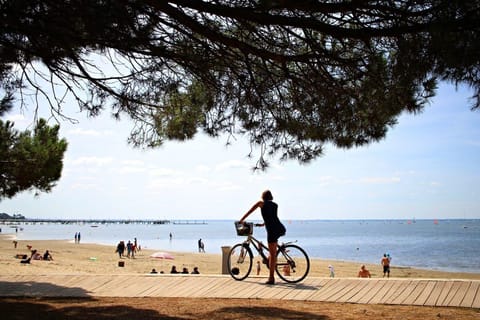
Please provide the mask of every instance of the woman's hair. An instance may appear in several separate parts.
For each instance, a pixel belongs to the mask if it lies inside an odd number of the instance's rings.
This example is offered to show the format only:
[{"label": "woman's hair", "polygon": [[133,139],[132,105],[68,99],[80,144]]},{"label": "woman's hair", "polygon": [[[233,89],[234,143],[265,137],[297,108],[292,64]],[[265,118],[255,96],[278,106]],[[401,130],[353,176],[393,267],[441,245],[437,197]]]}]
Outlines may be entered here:
[{"label": "woman's hair", "polygon": [[273,200],[273,196],[270,190],[265,190],[262,194],[262,200],[266,201],[269,200]]}]

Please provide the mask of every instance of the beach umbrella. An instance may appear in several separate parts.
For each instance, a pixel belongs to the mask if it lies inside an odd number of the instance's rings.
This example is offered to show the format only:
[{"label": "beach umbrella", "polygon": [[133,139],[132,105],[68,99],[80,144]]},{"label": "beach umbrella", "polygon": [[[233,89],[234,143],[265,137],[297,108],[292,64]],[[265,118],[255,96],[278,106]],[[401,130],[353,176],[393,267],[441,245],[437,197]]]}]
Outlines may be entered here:
[{"label": "beach umbrella", "polygon": [[150,255],[150,257],[160,259],[165,259],[174,260],[174,256],[172,254],[165,252],[163,252],[159,251],[161,252],[156,252]]}]

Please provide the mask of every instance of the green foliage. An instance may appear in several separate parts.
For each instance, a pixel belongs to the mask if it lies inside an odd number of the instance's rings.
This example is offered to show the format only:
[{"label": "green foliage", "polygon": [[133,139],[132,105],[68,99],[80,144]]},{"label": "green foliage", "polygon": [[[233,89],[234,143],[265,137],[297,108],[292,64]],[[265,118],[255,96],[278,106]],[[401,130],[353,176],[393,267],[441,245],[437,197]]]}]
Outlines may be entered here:
[{"label": "green foliage", "polygon": [[11,198],[20,192],[25,191],[36,190],[36,192],[50,192],[60,178],[63,166],[63,157],[67,147],[67,143],[65,139],[58,139],[59,125],[49,127],[44,119],[40,119],[36,125],[33,132],[28,131],[20,132],[16,131],[13,127],[13,123],[9,121],[4,122],[0,120],[0,200],[3,198]]},{"label": "green foliage", "polygon": [[[47,97],[52,110],[61,114],[65,96],[72,95],[81,109],[95,115],[110,107],[114,116],[128,115],[136,122],[129,141],[136,146],[158,147],[166,140],[190,140],[199,130],[211,135],[245,135],[253,146],[259,147],[258,167],[264,168],[270,155],[307,162],[321,155],[326,143],[345,149],[382,140],[402,112],[419,113],[435,93],[438,80],[467,84],[474,89],[473,109],[480,107],[480,3],[476,0],[379,1],[242,0],[197,1],[93,0],[8,0],[0,2],[2,29],[0,36],[0,78],[5,96],[23,94],[28,90]],[[42,85],[45,80],[52,85],[52,92],[47,92]]]}]

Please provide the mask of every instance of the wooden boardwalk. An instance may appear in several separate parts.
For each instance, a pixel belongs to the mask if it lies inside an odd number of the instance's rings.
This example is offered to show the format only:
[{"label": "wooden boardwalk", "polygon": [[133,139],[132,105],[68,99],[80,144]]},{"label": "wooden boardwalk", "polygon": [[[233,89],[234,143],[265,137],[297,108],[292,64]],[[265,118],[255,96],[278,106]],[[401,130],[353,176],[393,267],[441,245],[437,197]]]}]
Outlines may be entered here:
[{"label": "wooden boardwalk", "polygon": [[243,281],[236,281],[226,275],[136,275],[58,275],[0,275],[0,297],[166,297],[211,298],[271,299],[368,304],[378,304],[480,308],[480,280],[409,279],[397,278],[384,279],[334,278],[319,278],[311,277],[298,284],[288,284],[280,281],[275,286],[264,285],[265,278],[250,277]]}]

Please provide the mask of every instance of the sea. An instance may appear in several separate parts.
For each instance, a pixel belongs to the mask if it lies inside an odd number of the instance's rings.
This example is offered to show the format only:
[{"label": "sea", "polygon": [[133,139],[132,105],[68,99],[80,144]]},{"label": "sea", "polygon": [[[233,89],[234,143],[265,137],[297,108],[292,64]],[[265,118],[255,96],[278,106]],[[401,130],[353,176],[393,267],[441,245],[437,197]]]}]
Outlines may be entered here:
[{"label": "sea", "polygon": [[[430,220],[411,220],[294,220],[284,221],[288,232],[279,242],[295,242],[306,250],[310,257],[324,259],[379,264],[383,254],[389,254],[392,258],[392,265],[395,266],[457,272],[480,273],[480,219]],[[0,225],[3,234],[10,234],[20,240],[67,240],[73,242],[75,233],[81,233],[81,243],[95,243],[115,247],[119,241],[132,241],[136,238],[139,245],[143,248],[168,251],[198,252],[198,240],[202,239],[207,253],[222,253],[222,247],[227,247],[243,241],[245,237],[237,236],[233,220],[186,220],[184,221],[171,221],[165,224],[125,223],[103,223],[99,224],[79,223],[62,224],[56,223],[37,223],[9,225]],[[255,227],[254,236],[261,240],[266,240],[265,229]]]}]

